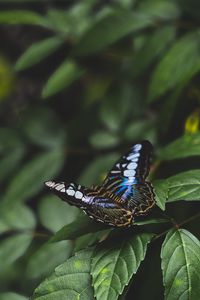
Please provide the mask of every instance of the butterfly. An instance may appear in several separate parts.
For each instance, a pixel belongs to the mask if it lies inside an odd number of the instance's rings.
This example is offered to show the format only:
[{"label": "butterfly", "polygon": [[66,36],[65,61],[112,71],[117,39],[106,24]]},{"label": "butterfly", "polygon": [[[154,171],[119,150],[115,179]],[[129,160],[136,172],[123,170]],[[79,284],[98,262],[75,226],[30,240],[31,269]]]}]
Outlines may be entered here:
[{"label": "butterfly", "polygon": [[71,205],[74,205],[80,208],[92,218],[103,223],[117,227],[128,227],[133,224],[135,217],[145,215],[155,204],[155,198],[152,184],[146,180],[149,173],[150,160],[153,148],[150,142],[146,141],[141,142],[133,145],[129,151],[119,159],[107,175],[101,186],[92,186],[89,188],[73,183],[49,181],[45,182],[45,185],[56,195]]}]

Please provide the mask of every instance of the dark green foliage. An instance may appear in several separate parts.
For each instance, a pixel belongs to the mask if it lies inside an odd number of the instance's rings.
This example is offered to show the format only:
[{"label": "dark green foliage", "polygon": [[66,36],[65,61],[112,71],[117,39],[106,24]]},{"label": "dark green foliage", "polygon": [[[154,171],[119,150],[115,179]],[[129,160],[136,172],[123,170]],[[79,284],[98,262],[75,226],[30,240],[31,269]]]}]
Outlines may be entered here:
[{"label": "dark green foliage", "polygon": [[[200,150],[200,97],[199,82],[200,60],[199,1],[135,0],[89,1],[56,1],[2,0],[0,4],[0,32],[2,36],[0,50],[0,98],[2,102],[0,136],[0,171],[1,187],[0,218],[0,299],[19,300],[33,299],[44,300],[64,299],[69,300],[116,300],[137,299],[196,300],[200,299],[200,255],[199,232],[200,168],[199,160]],[[114,229],[91,220],[77,209],[51,195],[45,190],[44,181],[54,179],[76,182],[85,185],[100,184],[116,160],[134,143],[144,139],[150,140],[155,147],[149,179],[153,183],[157,205],[148,215],[135,220],[135,225],[128,229]],[[10,67],[5,59],[12,61]]]}]

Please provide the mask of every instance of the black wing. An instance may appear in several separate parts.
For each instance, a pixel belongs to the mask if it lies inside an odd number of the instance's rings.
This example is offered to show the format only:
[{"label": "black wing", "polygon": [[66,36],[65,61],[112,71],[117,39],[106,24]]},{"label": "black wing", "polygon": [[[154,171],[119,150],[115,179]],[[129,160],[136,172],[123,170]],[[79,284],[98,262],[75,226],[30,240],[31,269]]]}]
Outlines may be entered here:
[{"label": "black wing", "polygon": [[142,203],[146,206],[147,204],[147,198],[152,200],[148,206],[154,201],[153,197],[154,198],[152,186],[147,182],[145,180],[149,173],[150,161],[151,156],[153,147],[150,142],[146,141],[141,142],[133,145],[129,152],[128,152],[123,156],[121,157],[110,171],[107,176],[103,183],[103,187],[122,199],[123,202],[127,204],[128,208],[135,208]]}]

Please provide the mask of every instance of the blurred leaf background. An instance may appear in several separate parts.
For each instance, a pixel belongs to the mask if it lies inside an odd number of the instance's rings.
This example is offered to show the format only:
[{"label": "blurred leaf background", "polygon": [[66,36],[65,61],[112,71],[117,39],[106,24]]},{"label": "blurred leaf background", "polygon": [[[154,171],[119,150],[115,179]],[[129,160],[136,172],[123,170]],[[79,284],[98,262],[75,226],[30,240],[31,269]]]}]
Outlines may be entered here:
[{"label": "blurred leaf background", "polygon": [[[65,225],[69,224],[79,218],[79,211],[46,192],[43,182],[49,179],[61,179],[69,182],[73,181],[86,185],[100,183],[117,158],[135,142],[145,139],[151,140],[155,150],[152,166],[152,179],[169,179],[169,203],[182,199],[179,192],[180,184],[186,196],[185,200],[200,199],[199,186],[199,170],[200,138],[200,91],[199,87],[200,55],[200,4],[198,0],[116,0],[104,1],[94,0],[74,1],[0,0],[0,116],[1,120],[0,135],[0,179],[1,191],[0,214],[0,293],[0,299],[24,300],[28,298],[40,282],[77,250],[81,249],[100,239],[99,231],[96,235],[88,232],[74,240],[60,241],[53,244],[47,243],[48,239]],[[148,258],[142,265],[126,297],[131,299],[132,290],[137,299],[162,299],[163,291],[159,257],[159,242],[155,242],[150,248]],[[197,211],[199,204],[195,202],[170,203],[167,207],[167,212],[179,221],[184,220]],[[186,226],[199,238],[199,223],[194,221]],[[158,193],[168,193],[162,188],[162,180],[158,183]],[[184,190],[191,175],[191,191]],[[183,172],[179,178],[171,176]],[[150,256],[154,256],[153,263]]]}]

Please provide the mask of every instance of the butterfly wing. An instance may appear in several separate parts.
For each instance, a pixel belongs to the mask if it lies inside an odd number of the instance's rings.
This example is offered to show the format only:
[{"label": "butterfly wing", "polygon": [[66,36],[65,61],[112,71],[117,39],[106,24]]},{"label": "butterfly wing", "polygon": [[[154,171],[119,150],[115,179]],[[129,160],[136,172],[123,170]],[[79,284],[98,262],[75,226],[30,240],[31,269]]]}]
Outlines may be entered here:
[{"label": "butterfly wing", "polygon": [[62,182],[48,181],[44,183],[53,193],[63,200],[67,202],[72,205],[83,208],[87,208],[88,204],[92,203],[92,198],[91,196],[87,196],[87,193],[91,190],[89,189],[88,189],[83,186],[72,183],[66,184],[68,183]]},{"label": "butterfly wing", "polygon": [[120,198],[124,204],[126,204],[128,209],[133,209],[135,214],[143,214],[155,203],[154,198],[153,189],[150,183],[145,181],[145,180],[149,173],[150,160],[152,152],[152,147],[151,143],[147,141],[143,141],[143,142],[133,145],[129,152],[128,152],[123,156],[119,160],[110,171],[107,176],[103,183],[103,187],[108,190],[113,194]]},{"label": "butterfly wing", "polygon": [[132,211],[123,209],[110,197],[110,193],[106,191],[100,187],[96,187],[94,190],[83,187],[83,186],[72,183],[68,184],[64,182],[49,181],[44,183],[53,193],[63,200],[72,205],[82,208],[84,212],[88,214],[89,217],[106,224],[120,227],[129,226],[132,222]]}]

